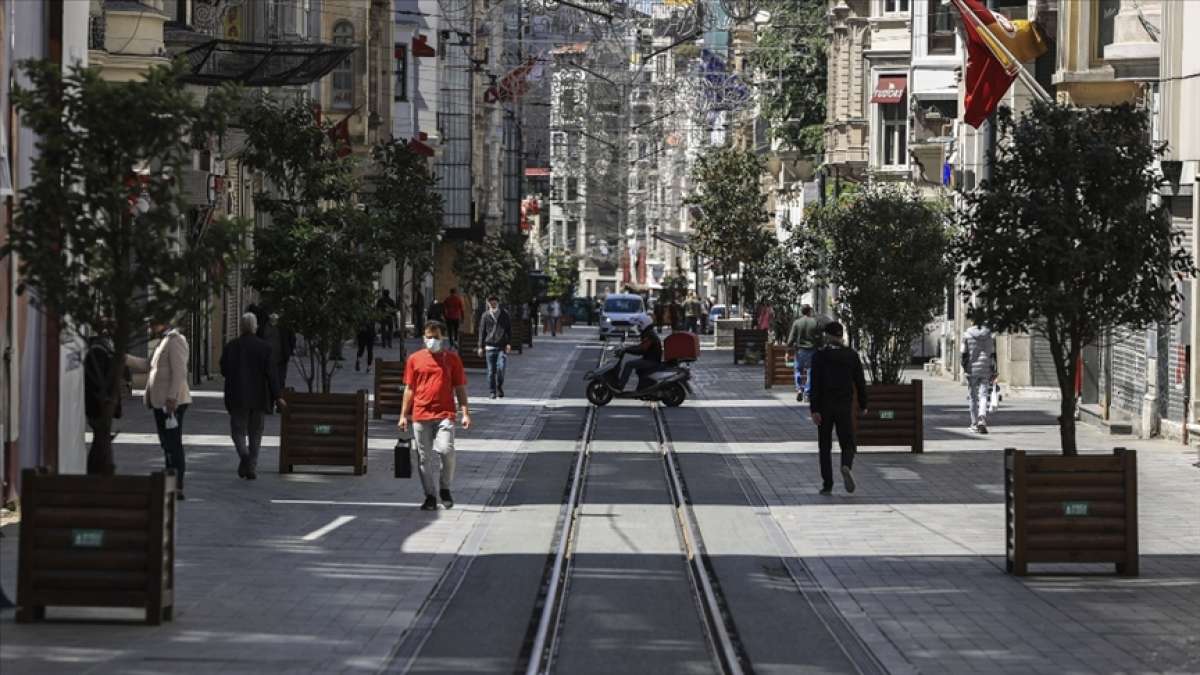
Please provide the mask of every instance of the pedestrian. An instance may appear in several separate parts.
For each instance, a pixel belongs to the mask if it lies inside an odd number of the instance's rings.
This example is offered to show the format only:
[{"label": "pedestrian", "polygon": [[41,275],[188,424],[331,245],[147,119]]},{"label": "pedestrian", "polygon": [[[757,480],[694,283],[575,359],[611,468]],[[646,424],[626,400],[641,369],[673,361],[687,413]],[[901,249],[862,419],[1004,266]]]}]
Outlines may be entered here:
[{"label": "pedestrian", "polygon": [[367,358],[367,368],[366,370],[369,374],[373,361],[373,351],[375,339],[375,323],[372,318],[360,324],[356,337],[357,349],[355,367],[356,372],[360,370],[360,361],[365,351]]},{"label": "pedestrian", "polygon": [[801,316],[794,321],[790,329],[787,339],[787,344],[795,350],[794,365],[794,379],[796,390],[796,401],[803,401],[805,396],[811,397],[811,379],[810,374],[812,359],[821,342],[822,329],[817,319],[813,317],[813,309],[810,305],[806,304],[801,307]]},{"label": "pedestrian", "polygon": [[702,311],[702,305],[694,291],[689,291],[683,306],[684,310],[686,326],[686,330],[695,334],[700,328]]},{"label": "pedestrian", "polygon": [[457,293],[456,288],[451,288],[449,295],[442,303],[442,311],[445,321],[446,331],[446,335],[451,345],[457,347],[458,342],[460,322],[465,315],[464,305],[462,299]]},{"label": "pedestrian", "polygon": [[505,397],[503,388],[507,358],[511,350],[512,329],[510,315],[499,304],[497,295],[490,295],[487,299],[487,308],[482,317],[480,324],[478,353],[485,358],[490,395],[492,399]]},{"label": "pedestrian", "polygon": [[[455,439],[456,397],[464,431],[471,426],[466,378],[461,359],[457,353],[446,348],[445,326],[439,321],[428,321],[424,327],[424,349],[417,351],[406,360],[404,376],[405,387],[398,427],[403,434],[412,423],[414,441],[418,454],[418,469],[426,497],[420,509],[430,511],[438,509],[434,486],[441,487],[439,495],[445,508],[452,508],[454,504],[450,489],[455,467],[454,445]],[[440,465],[436,479],[434,474],[436,465]]]},{"label": "pedestrian", "polygon": [[661,367],[662,359],[662,343],[652,321],[649,317],[634,317],[633,322],[640,331],[638,345],[622,349],[625,355],[637,355],[641,358],[628,360],[623,364],[618,383],[618,390],[624,390],[633,372],[637,371],[639,379],[639,390],[650,384],[647,375]]},{"label": "pedestrian", "polygon": [[974,325],[965,331],[962,339],[961,360],[968,388],[970,423],[968,429],[973,433],[988,434],[987,422],[988,402],[992,385],[996,378],[996,354],[995,339],[989,328],[984,324],[982,311],[977,308],[972,308],[971,313]]},{"label": "pedestrian", "polygon": [[391,349],[393,335],[395,328],[397,305],[390,295],[390,291],[386,288],[381,291],[381,296],[376,304],[376,310],[379,316],[381,340],[381,347]]},{"label": "pedestrian", "polygon": [[812,420],[818,426],[818,447],[822,487],[819,494],[831,495],[833,485],[832,466],[832,438],[835,426],[841,455],[841,472],[847,492],[854,493],[856,486],[852,470],[856,449],[854,425],[855,397],[860,414],[866,414],[868,405],[865,380],[861,359],[856,352],[845,346],[843,326],[835,320],[824,327],[825,347],[817,351],[812,360],[810,406]]},{"label": "pedestrian", "polygon": [[[84,395],[86,421],[95,438],[99,430],[97,424],[105,404],[115,399],[112,419],[122,418],[122,403],[120,395],[113,392],[113,368],[117,367],[111,342],[104,336],[92,336],[87,339],[87,345],[84,361]],[[112,473],[112,467],[93,465],[101,458],[89,452],[88,459],[88,474]],[[109,429],[103,429],[104,433],[110,433],[110,438],[116,435]]]},{"label": "pedestrian", "polygon": [[167,322],[157,321],[151,325],[151,332],[159,341],[151,357],[145,358],[126,355],[126,364],[132,371],[148,373],[143,400],[152,409],[160,444],[164,452],[166,468],[175,470],[178,500],[184,500],[185,453],[182,441],[184,417],[191,400],[188,382],[189,345],[184,335]]},{"label": "pedestrian", "polygon": [[286,406],[281,399],[277,367],[272,362],[273,351],[269,343],[256,335],[258,327],[255,315],[248,312],[240,318],[240,336],[226,344],[221,355],[220,367],[224,382],[224,405],[230,417],[231,435],[239,458],[238,477],[255,481],[257,464],[266,415],[276,405],[281,409]]},{"label": "pedestrian", "polygon": [[270,360],[278,383],[279,391],[285,391],[290,360],[295,350],[296,341],[295,334],[280,323],[280,315],[276,312],[269,312],[266,325],[259,327],[259,334],[267,343],[271,350]]},{"label": "pedestrian", "polygon": [[558,299],[556,298],[551,300],[548,306],[549,321],[552,336],[556,336],[559,329],[559,325],[561,318],[561,305]]}]

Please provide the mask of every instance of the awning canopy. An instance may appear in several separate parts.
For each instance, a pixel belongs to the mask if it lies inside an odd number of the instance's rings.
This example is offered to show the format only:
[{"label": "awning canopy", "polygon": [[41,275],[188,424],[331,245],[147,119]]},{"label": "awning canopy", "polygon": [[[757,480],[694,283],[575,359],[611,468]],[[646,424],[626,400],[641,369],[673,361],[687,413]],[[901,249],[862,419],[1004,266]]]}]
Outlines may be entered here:
[{"label": "awning canopy", "polygon": [[655,232],[652,236],[654,238],[681,249],[686,249],[689,247],[690,237],[689,233],[681,232]]},{"label": "awning canopy", "polygon": [[879,78],[871,100],[872,103],[893,104],[900,103],[904,98],[906,90],[907,80],[907,76],[903,75],[895,76],[882,76]]},{"label": "awning canopy", "polygon": [[304,85],[319,79],[330,72],[354,51],[354,46],[336,46],[318,43],[256,43],[228,40],[212,40],[183,52],[191,70],[183,78],[186,82],[204,85],[215,85],[227,82],[234,82],[248,86],[267,86]]}]

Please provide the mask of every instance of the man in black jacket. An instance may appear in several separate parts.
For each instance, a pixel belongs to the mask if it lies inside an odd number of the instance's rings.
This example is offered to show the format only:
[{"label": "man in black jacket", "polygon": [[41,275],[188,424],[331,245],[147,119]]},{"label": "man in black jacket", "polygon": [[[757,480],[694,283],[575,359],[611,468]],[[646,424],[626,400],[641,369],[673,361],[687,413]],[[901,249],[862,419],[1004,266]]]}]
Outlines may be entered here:
[{"label": "man in black jacket", "polygon": [[623,364],[618,383],[620,390],[624,389],[632,373],[636,371],[639,377],[639,389],[644,388],[649,382],[644,380],[646,375],[656,370],[661,366],[662,358],[662,342],[655,328],[654,322],[646,315],[634,320],[640,331],[638,346],[623,348],[624,354],[641,356],[641,358],[628,360]]},{"label": "man in black jacket", "polygon": [[270,410],[274,401],[281,410],[285,406],[281,399],[276,369],[272,367],[270,346],[266,341],[256,336],[258,321],[254,314],[246,313],[240,319],[241,336],[225,345],[221,359],[221,372],[224,378],[224,404],[230,415],[231,434],[239,457],[238,476],[252,480],[256,479],[256,467],[264,424],[264,417]]},{"label": "man in black jacket", "polygon": [[478,354],[485,357],[489,387],[491,398],[504,397],[503,387],[507,356],[511,349],[511,341],[512,337],[511,320],[507,311],[500,307],[498,297],[492,294],[487,299],[487,308],[480,321]]},{"label": "man in black jacket", "polygon": [[857,353],[844,345],[844,331],[842,325],[835,321],[827,324],[824,328],[826,347],[816,352],[812,360],[810,409],[813,421],[818,427],[819,456],[823,495],[831,494],[833,485],[831,452],[833,432],[835,425],[841,454],[841,470],[847,492],[854,492],[856,487],[852,469],[856,446],[854,434],[855,396],[858,410],[865,415],[868,405],[865,379],[862,363]]}]

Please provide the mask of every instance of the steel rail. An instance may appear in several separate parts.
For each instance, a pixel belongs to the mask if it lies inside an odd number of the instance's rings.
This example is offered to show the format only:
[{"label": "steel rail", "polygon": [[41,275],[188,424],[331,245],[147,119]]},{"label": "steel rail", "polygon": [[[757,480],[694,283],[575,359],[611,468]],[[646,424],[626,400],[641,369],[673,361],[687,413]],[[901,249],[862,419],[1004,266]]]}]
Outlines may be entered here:
[{"label": "steel rail", "polygon": [[693,517],[684,486],[681,472],[675,457],[675,451],[659,405],[655,403],[652,407],[654,421],[659,438],[660,450],[664,459],[664,469],[675,507],[676,519],[683,541],[692,583],[704,621],[712,652],[722,672],[728,675],[743,675],[751,669],[743,664],[743,660],[734,638],[735,631],[720,602],[715,584],[705,562],[706,555],[701,532]]}]

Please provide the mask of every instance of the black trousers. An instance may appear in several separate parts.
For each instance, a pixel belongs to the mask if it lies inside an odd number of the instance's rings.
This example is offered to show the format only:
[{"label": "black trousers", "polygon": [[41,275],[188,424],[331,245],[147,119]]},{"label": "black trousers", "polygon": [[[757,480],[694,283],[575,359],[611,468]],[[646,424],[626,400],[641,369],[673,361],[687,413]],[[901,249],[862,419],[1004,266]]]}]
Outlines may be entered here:
[{"label": "black trousers", "polygon": [[457,345],[459,333],[459,324],[460,320],[456,319],[446,319],[444,323],[445,323],[447,331],[447,335],[445,336],[452,344]]},{"label": "black trousers", "polygon": [[156,430],[165,458],[165,467],[175,471],[178,489],[183,490],[186,465],[185,451],[182,441],[184,417],[188,407],[187,403],[176,407],[174,416],[178,424],[175,429],[166,429],[166,423],[168,416],[162,408],[154,408],[153,413],[156,425]]},{"label": "black trousers", "polygon": [[835,428],[841,453],[841,466],[851,468],[856,452],[856,443],[854,433],[854,406],[850,404],[822,411],[822,421],[818,429],[818,442],[820,469],[824,489],[833,487],[832,457],[832,441]]},{"label": "black trousers", "polygon": [[357,336],[357,346],[356,363],[363,355],[365,350],[367,357],[367,363],[368,369],[373,363],[374,335],[366,332],[360,332]]}]

